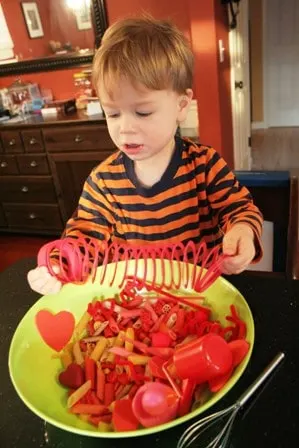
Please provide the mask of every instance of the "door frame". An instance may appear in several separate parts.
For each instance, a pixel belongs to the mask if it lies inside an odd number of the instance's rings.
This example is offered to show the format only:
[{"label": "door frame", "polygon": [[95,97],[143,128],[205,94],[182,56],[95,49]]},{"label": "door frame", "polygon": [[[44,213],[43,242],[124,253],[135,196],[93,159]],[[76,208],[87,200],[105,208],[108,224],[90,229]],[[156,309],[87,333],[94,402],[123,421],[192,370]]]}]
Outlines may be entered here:
[{"label": "door frame", "polygon": [[[266,47],[267,37],[267,26],[266,13],[267,9],[266,4],[266,0],[261,0],[262,22],[262,38],[261,42],[262,50],[262,77],[263,99],[263,121],[251,121],[251,130],[262,129],[268,129],[268,118],[269,114],[268,107],[268,85],[266,81],[268,78],[268,64]],[[253,30],[253,27],[250,28]]]},{"label": "door frame", "polygon": [[262,79],[263,85],[263,121],[261,124],[264,129],[269,127],[268,122],[269,112],[268,99],[269,95],[267,78],[268,79],[268,63],[267,40],[267,22],[266,18],[267,10],[266,0],[261,0],[262,4],[262,16],[263,14],[262,21],[263,30],[262,37],[263,37],[262,42],[262,49],[263,59],[262,57],[263,65],[263,69],[262,73],[263,75]]},{"label": "door frame", "polygon": [[[234,165],[236,165],[236,153],[237,149],[236,138],[236,131],[234,123],[235,122],[234,115],[234,101],[235,83],[235,79],[234,74],[232,68],[232,64],[231,67],[230,72],[231,94],[232,113],[233,135],[233,147]],[[248,95],[249,109],[249,132],[248,139],[251,135],[251,98],[250,71],[249,66],[250,68],[249,45],[249,32],[246,34],[247,40],[245,43],[247,48],[248,68],[247,78],[248,82],[247,88],[248,92],[247,97]],[[251,170],[252,166],[251,146],[249,142],[248,143],[249,152],[248,157],[248,164],[246,169]],[[248,24],[248,32],[249,30],[249,3],[248,5],[249,0],[247,0],[247,4],[246,13],[247,15],[246,20]],[[231,43],[232,35],[230,30],[229,35],[229,43],[230,61],[231,59]],[[229,19],[231,19],[231,15],[229,5],[227,5],[228,11]],[[240,5],[241,7],[242,2],[241,0]],[[237,20],[238,22],[238,15]]]}]

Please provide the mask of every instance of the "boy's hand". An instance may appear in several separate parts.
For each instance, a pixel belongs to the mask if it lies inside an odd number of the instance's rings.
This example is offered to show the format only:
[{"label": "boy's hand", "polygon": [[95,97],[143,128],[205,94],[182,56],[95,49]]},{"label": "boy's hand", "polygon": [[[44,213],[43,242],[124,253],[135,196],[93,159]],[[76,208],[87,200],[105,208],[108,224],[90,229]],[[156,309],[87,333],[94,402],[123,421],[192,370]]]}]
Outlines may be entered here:
[{"label": "boy's hand", "polygon": [[230,256],[223,262],[223,274],[238,274],[245,270],[254,258],[255,254],[254,233],[251,227],[246,224],[241,223],[233,226],[225,235],[223,239],[223,254]]},{"label": "boy's hand", "polygon": [[[27,279],[30,286],[33,290],[39,293],[45,295],[58,293],[62,287],[62,283],[49,273],[48,269],[44,266],[41,267],[37,267],[34,269],[29,271],[27,275]],[[58,273],[60,269],[56,266],[53,267],[54,272]]]}]

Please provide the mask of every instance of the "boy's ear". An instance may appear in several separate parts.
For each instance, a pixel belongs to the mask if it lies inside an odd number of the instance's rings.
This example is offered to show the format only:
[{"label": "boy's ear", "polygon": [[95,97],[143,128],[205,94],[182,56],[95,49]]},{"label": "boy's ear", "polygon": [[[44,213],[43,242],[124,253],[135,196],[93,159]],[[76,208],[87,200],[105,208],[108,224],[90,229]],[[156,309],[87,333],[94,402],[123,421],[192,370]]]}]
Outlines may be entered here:
[{"label": "boy's ear", "polygon": [[181,122],[185,120],[193,97],[193,93],[192,89],[186,89],[186,93],[182,95],[180,95],[178,103],[178,121]]}]

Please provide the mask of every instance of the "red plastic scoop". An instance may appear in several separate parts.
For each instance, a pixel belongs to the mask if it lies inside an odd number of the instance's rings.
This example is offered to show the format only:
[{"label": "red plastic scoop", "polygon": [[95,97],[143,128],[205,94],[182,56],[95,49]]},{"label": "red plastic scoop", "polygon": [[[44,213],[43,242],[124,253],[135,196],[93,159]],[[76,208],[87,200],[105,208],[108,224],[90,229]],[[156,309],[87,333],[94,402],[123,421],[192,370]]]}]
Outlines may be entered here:
[{"label": "red plastic scoop", "polygon": [[156,426],[171,421],[176,417],[178,410],[179,400],[172,388],[164,384],[156,382],[147,382],[137,392],[133,400],[132,408],[135,416],[140,423],[146,428]]},{"label": "red plastic scoop", "polygon": [[199,384],[203,383],[221,375],[225,375],[232,368],[233,362],[233,358],[232,353],[226,341],[220,336],[214,333],[210,333],[189,343],[182,345],[179,349],[175,351],[173,359],[177,374],[179,378],[184,379],[188,378]]}]

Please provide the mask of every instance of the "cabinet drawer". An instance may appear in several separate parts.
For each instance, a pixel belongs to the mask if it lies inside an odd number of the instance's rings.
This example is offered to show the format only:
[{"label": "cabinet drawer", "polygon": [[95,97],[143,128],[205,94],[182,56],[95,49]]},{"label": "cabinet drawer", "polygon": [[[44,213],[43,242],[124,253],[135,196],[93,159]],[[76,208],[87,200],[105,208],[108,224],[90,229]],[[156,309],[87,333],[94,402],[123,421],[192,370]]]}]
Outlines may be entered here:
[{"label": "cabinet drawer", "polygon": [[12,155],[0,155],[0,175],[3,175],[18,174],[19,172],[16,157]]},{"label": "cabinet drawer", "polygon": [[45,144],[48,151],[53,152],[69,151],[96,150],[115,150],[115,147],[108,133],[106,125],[99,125],[95,126],[73,126],[62,128],[52,128],[43,130]]},{"label": "cabinet drawer", "polygon": [[48,176],[43,177],[31,176],[20,176],[16,177],[2,176],[0,179],[0,201],[5,202],[25,202],[56,203],[56,196],[54,187],[52,182],[52,178]]},{"label": "cabinet drawer", "polygon": [[63,226],[58,206],[54,205],[24,204],[5,204],[3,205],[6,220],[9,227],[47,230],[54,229],[61,230]]},{"label": "cabinet drawer", "polygon": [[4,213],[0,204],[0,227],[2,227],[6,226],[6,221],[4,215]]},{"label": "cabinet drawer", "polygon": [[26,130],[21,132],[25,150],[25,152],[35,153],[38,152],[44,152],[44,145],[42,137],[42,134],[40,130]]},{"label": "cabinet drawer", "polygon": [[21,138],[20,133],[17,131],[5,131],[1,132],[1,137],[4,149],[4,152],[11,153],[20,153],[24,152],[23,144]]},{"label": "cabinet drawer", "polygon": [[[49,173],[49,168],[48,164],[47,157],[43,155],[29,155],[25,154],[27,155],[21,155],[17,156],[17,158],[19,169],[21,174],[40,174],[40,175]],[[1,161],[1,156],[0,159]]]}]

